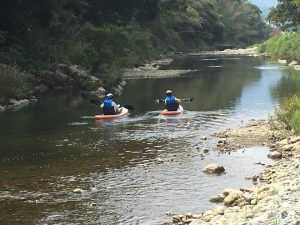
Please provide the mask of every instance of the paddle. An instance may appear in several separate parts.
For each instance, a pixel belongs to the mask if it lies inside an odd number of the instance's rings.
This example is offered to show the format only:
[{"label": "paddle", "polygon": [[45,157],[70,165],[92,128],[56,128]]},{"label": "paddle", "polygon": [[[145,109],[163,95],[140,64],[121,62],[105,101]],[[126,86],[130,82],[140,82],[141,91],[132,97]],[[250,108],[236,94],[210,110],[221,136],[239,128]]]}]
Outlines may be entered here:
[{"label": "paddle", "polygon": [[[191,98],[181,99],[179,99],[183,102],[189,102],[193,101],[193,97],[189,97]],[[156,103],[165,102],[165,99],[156,99],[155,101]]]}]

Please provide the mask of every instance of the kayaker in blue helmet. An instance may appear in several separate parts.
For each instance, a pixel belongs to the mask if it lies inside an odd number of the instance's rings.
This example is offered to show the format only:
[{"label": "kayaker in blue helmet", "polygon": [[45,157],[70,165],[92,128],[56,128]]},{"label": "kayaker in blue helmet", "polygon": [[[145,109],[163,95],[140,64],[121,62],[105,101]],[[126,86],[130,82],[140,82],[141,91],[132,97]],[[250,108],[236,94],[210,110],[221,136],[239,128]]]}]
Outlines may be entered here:
[{"label": "kayaker in blue helmet", "polygon": [[113,95],[112,93],[108,93],[106,96],[106,97],[100,107],[102,108],[104,116],[105,115],[114,115],[119,112],[120,105],[116,104],[113,100]]},{"label": "kayaker in blue helmet", "polygon": [[178,107],[179,107],[179,103],[181,103],[181,100],[180,99],[175,97],[174,95],[173,97],[173,94],[171,90],[167,90],[166,93],[165,104],[165,108],[169,111],[177,111]]}]

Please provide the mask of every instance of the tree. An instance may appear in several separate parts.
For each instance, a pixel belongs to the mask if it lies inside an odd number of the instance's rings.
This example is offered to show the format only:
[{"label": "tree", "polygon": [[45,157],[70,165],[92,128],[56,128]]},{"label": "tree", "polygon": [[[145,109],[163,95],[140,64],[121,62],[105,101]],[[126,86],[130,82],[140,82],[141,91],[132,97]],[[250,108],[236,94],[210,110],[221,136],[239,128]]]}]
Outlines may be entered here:
[{"label": "tree", "polygon": [[275,8],[273,7],[270,12],[267,18],[268,21],[273,24],[278,26],[283,30],[299,30],[300,22],[300,0],[278,0],[278,4]]}]

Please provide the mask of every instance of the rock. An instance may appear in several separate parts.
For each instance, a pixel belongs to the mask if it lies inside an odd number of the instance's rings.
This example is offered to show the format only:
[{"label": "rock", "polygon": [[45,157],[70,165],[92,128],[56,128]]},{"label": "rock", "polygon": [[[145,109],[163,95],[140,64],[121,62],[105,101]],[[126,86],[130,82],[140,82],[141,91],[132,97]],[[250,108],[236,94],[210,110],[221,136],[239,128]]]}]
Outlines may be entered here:
[{"label": "rock", "polygon": [[218,144],[226,144],[227,140],[227,138],[221,138],[218,140]]},{"label": "rock", "polygon": [[297,142],[300,142],[300,136],[296,136],[298,137],[291,138],[289,141],[290,144],[293,144]]},{"label": "rock", "polygon": [[208,165],[204,167],[202,171],[206,173],[215,174],[220,174],[224,172],[225,172],[225,168],[221,165],[217,164],[208,164]]},{"label": "rock", "polygon": [[289,144],[289,143],[288,139],[284,139],[278,142],[276,142],[276,144],[281,145],[285,145]]},{"label": "rock", "polygon": [[292,66],[293,66],[298,64],[298,62],[294,60],[287,65]]},{"label": "rock", "polygon": [[164,163],[166,161],[161,158],[159,156],[156,161],[158,162],[156,163]]},{"label": "rock", "polygon": [[17,110],[29,105],[30,103],[31,102],[27,99],[24,99],[20,100],[10,99],[10,102],[11,104],[7,106],[7,109],[10,110]]},{"label": "rock", "polygon": [[294,68],[295,70],[299,71],[300,69],[300,65],[295,65]]},{"label": "rock", "polygon": [[237,191],[234,189],[227,188],[221,193],[226,196],[227,196],[232,192]]},{"label": "rock", "polygon": [[84,192],[84,190],[79,188],[77,188],[73,190],[73,193],[79,194]]},{"label": "rock", "polygon": [[244,198],[243,195],[243,193],[241,191],[237,190],[230,192],[228,196],[226,196],[226,198],[224,200],[224,205],[227,206],[232,206],[237,205],[238,202],[236,202],[240,199]]},{"label": "rock", "polygon": [[281,159],[282,157],[282,153],[281,153],[277,151],[272,151],[274,152],[269,153],[267,156],[272,159]]},{"label": "rock", "polygon": [[278,63],[283,64],[287,64],[287,60],[284,60],[278,59]]},{"label": "rock", "polygon": [[221,194],[214,196],[209,199],[210,202],[217,203],[223,202],[223,200],[224,200],[226,196],[224,194]]},{"label": "rock", "polygon": [[300,152],[300,143],[295,145],[294,144],[293,150],[296,152]]},{"label": "rock", "polygon": [[204,154],[205,153],[208,153],[209,151],[209,149],[203,149]]},{"label": "rock", "polygon": [[5,111],[7,107],[5,106],[0,105],[0,112],[4,112]]},{"label": "rock", "polygon": [[290,144],[282,146],[282,150],[285,151],[291,151],[293,149],[294,145],[293,144]]}]

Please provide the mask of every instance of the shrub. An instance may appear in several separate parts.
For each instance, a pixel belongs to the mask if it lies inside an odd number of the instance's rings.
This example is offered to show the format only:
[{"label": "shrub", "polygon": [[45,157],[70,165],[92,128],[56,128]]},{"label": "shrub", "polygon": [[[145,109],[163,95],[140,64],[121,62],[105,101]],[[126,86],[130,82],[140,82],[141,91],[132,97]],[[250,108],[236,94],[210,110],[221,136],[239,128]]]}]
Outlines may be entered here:
[{"label": "shrub", "polygon": [[13,98],[19,98],[26,97],[27,93],[28,92],[30,87],[27,74],[18,70],[17,68],[8,65],[2,64],[0,64],[0,98],[12,97]]},{"label": "shrub", "polygon": [[278,117],[288,126],[288,128],[292,129],[297,133],[299,133],[300,131],[300,98],[296,95],[292,97],[283,101],[280,106],[280,108],[277,112]]}]

